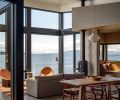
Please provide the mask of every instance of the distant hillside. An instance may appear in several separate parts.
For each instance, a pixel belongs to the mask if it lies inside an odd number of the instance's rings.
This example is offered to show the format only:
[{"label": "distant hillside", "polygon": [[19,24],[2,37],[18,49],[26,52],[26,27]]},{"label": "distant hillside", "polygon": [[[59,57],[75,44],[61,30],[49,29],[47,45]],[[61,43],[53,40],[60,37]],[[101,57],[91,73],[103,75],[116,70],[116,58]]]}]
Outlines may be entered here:
[{"label": "distant hillside", "polygon": [[[63,53],[68,54],[72,54],[73,52],[71,49],[70,51],[66,51]],[[76,50],[76,54],[79,53],[81,52],[78,50]]]},{"label": "distant hillside", "polygon": [[0,52],[0,54],[5,54],[5,52]]},{"label": "distant hillside", "polygon": [[120,52],[118,51],[108,51],[109,54],[120,54]]}]

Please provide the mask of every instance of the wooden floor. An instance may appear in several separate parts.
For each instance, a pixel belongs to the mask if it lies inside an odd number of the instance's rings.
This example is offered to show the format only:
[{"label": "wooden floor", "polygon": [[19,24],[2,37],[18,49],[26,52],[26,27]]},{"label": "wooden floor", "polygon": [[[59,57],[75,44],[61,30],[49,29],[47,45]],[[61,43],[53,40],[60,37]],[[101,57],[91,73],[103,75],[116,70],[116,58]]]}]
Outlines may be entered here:
[{"label": "wooden floor", "polygon": [[[11,96],[10,98],[10,88],[1,87],[1,84],[0,86],[0,100],[10,100]],[[62,96],[57,96],[46,98],[41,99],[37,99],[31,96],[25,94],[24,99],[25,100],[62,100]],[[68,98],[65,99],[68,100]]]},{"label": "wooden floor", "polygon": [[[6,95],[7,94],[0,93],[0,100],[10,100],[10,96]],[[32,100],[32,99],[31,98],[31,100]],[[34,99],[33,98],[33,100],[34,100]]]},{"label": "wooden floor", "polygon": [[[62,100],[62,96],[56,96],[47,98],[39,99],[34,98],[28,95],[25,95],[24,98],[24,100]],[[10,100],[10,95],[7,95],[3,93],[0,93],[0,100]],[[69,100],[69,98],[64,99],[67,100]]]},{"label": "wooden floor", "polygon": [[[24,99],[25,100],[62,100],[62,96],[56,96],[47,98],[37,99],[31,96],[25,94]],[[10,91],[9,90],[11,89],[6,89],[2,88],[0,92],[0,100],[10,100]],[[68,100],[68,98],[65,99]],[[9,91],[9,92],[8,93],[8,91]]]},{"label": "wooden floor", "polygon": [[[56,96],[47,98],[39,99],[34,98],[30,96],[26,95],[24,98],[24,100],[62,100],[62,96]],[[65,100],[70,100],[66,98]]]},{"label": "wooden floor", "polygon": [[[1,83],[0,86],[0,100],[10,100],[10,88],[6,88],[1,86]],[[26,94],[25,92],[24,100],[62,100],[62,96],[56,96],[47,98],[37,99],[31,96],[27,95]],[[65,100],[69,100],[67,97]],[[26,89],[25,88],[25,90],[26,90]]]}]

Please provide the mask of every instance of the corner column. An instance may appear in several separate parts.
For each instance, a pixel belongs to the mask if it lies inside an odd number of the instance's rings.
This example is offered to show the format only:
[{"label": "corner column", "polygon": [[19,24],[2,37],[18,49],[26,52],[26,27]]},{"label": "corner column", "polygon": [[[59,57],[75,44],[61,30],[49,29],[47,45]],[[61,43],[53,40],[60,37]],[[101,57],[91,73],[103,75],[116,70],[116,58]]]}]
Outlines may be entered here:
[{"label": "corner column", "polygon": [[13,4],[11,4],[11,22],[12,20],[11,29],[12,29],[11,32],[11,100],[24,100],[23,89],[24,91],[23,87],[24,89],[23,82],[24,84],[23,79],[23,67],[24,69],[23,64],[23,9],[24,5],[23,7],[24,2],[23,1],[25,0],[12,0],[13,2]]}]

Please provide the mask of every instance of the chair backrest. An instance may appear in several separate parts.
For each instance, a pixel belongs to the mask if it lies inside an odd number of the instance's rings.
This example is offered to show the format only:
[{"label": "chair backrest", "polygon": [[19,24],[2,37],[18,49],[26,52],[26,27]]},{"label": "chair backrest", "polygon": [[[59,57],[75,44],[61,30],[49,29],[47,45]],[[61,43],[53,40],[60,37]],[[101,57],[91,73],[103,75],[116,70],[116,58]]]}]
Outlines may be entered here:
[{"label": "chair backrest", "polygon": [[44,67],[40,72],[40,76],[50,76],[54,75],[54,72],[52,68],[50,67]]},{"label": "chair backrest", "polygon": [[11,80],[11,78],[10,71],[9,71],[6,69],[1,69],[0,72],[0,76],[5,80]]}]

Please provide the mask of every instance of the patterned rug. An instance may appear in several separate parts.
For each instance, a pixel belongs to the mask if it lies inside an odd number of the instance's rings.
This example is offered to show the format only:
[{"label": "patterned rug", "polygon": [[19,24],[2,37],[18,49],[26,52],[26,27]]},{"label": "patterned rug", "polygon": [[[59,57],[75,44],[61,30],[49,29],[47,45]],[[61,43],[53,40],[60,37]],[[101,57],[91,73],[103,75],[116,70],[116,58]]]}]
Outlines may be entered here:
[{"label": "patterned rug", "polygon": [[[11,95],[11,88],[9,87],[2,87],[0,84],[0,92],[6,94],[7,95]],[[24,86],[24,95],[28,94],[27,93],[27,88],[28,87]]]}]

